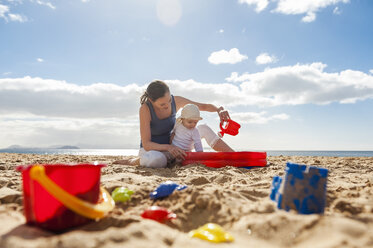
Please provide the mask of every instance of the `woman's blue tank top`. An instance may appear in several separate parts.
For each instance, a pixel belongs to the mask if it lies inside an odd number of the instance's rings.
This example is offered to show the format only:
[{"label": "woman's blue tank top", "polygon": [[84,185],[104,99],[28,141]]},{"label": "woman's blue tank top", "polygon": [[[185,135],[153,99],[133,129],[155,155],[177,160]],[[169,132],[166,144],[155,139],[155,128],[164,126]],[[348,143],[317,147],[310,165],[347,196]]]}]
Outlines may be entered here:
[{"label": "woman's blue tank top", "polygon": [[[151,141],[160,144],[170,144],[170,142],[171,132],[174,127],[176,119],[176,105],[173,94],[172,96],[171,94],[171,107],[172,109],[171,114],[169,117],[164,119],[160,119],[157,117],[152,104],[148,101],[146,103],[148,106],[150,111],[151,117],[150,127],[151,129]],[[142,147],[142,142],[140,142],[140,147]]]}]

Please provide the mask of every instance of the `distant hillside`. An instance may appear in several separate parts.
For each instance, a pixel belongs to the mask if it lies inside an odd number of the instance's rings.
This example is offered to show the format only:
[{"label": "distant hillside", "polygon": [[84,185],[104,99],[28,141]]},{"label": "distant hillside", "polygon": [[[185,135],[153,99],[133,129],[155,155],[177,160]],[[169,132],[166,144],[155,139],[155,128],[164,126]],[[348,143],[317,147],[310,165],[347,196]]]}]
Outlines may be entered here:
[{"label": "distant hillside", "polygon": [[80,148],[76,146],[71,146],[68,145],[64,146],[56,147],[56,149],[80,149]]},{"label": "distant hillside", "polygon": [[25,148],[19,145],[13,145],[6,148],[7,149],[20,149]]}]

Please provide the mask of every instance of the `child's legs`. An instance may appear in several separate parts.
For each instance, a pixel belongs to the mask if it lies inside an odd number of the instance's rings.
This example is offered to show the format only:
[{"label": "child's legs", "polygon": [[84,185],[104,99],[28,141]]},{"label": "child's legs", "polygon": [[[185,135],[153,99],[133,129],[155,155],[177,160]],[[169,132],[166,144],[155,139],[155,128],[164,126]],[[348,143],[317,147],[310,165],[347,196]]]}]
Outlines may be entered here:
[{"label": "child's legs", "polygon": [[213,148],[218,140],[220,139],[214,131],[206,124],[201,124],[197,126],[201,139],[204,138],[210,147]]},{"label": "child's legs", "polygon": [[200,124],[202,125],[198,125],[197,127],[199,131],[201,138],[204,138],[211,148],[212,148],[217,151],[228,152],[233,152],[234,150],[227,144],[221,139],[218,136],[209,126],[205,124]]},{"label": "child's legs", "polygon": [[153,168],[165,168],[167,165],[167,157],[162,152],[151,150],[146,152],[144,148],[141,148],[139,152],[140,161],[140,165],[143,166]]}]

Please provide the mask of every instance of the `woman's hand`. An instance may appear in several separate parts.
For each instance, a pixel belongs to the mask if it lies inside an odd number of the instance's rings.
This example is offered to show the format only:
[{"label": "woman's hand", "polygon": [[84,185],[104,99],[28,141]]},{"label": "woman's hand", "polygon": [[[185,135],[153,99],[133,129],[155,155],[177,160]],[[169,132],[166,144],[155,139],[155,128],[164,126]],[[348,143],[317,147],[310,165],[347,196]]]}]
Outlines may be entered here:
[{"label": "woman's hand", "polygon": [[218,114],[220,118],[220,121],[221,123],[228,120],[229,118],[230,120],[230,118],[229,114],[227,110],[223,110],[225,109],[223,107],[219,107],[217,111]]},{"label": "woman's hand", "polygon": [[180,148],[176,146],[172,145],[169,145],[168,149],[167,150],[173,157],[177,158],[184,159],[186,155],[186,152]]}]

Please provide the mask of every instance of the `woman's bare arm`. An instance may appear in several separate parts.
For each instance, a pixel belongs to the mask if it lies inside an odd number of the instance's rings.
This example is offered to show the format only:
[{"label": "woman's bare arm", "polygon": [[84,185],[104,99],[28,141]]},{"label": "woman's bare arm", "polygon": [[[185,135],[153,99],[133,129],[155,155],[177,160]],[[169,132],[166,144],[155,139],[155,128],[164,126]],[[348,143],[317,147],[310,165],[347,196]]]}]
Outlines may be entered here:
[{"label": "woman's bare arm", "polygon": [[152,150],[161,151],[167,151],[171,153],[174,157],[182,157],[186,155],[184,151],[181,149],[172,145],[168,144],[159,144],[151,141],[151,131],[150,124],[151,118],[150,111],[147,105],[143,104],[140,108],[139,112],[140,122],[140,134],[143,147],[146,151]]},{"label": "woman's bare arm", "polygon": [[224,120],[230,119],[230,117],[228,111],[223,108],[222,106],[218,107],[212,104],[208,104],[204,103],[196,102],[180,96],[175,96],[176,107],[177,111],[181,108],[182,108],[187,104],[193,104],[197,105],[201,112],[202,111],[213,112],[217,112],[222,122]]}]

